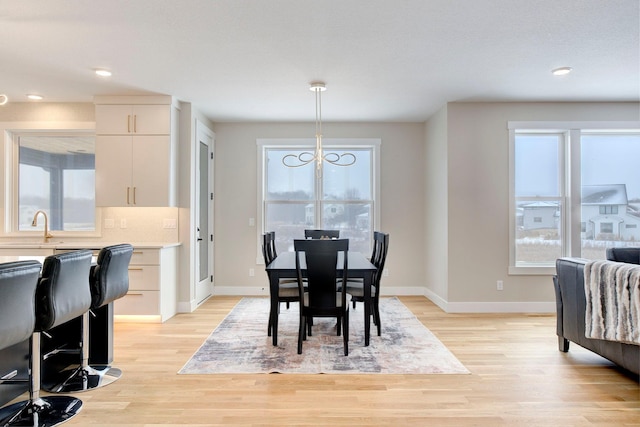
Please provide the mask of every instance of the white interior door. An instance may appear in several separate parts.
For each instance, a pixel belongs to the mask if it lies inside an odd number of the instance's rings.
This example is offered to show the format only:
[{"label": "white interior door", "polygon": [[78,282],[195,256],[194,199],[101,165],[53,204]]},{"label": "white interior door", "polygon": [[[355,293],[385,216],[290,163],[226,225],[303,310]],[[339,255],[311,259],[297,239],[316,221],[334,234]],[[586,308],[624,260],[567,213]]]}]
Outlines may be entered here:
[{"label": "white interior door", "polygon": [[213,219],[213,133],[197,121],[196,126],[197,143],[196,148],[196,217],[195,221],[196,227],[195,231],[196,253],[195,273],[196,281],[196,300],[199,305],[213,293],[213,280],[214,276],[213,259],[214,252]]}]

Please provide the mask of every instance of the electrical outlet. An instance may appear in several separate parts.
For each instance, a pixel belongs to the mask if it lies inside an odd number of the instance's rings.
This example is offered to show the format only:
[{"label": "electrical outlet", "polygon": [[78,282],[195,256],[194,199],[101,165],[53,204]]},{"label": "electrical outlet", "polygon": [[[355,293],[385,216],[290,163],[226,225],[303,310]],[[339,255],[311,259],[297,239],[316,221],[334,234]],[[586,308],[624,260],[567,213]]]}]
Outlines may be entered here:
[{"label": "electrical outlet", "polygon": [[120,228],[124,229],[127,228],[127,220],[126,218],[122,218],[120,221]]},{"label": "electrical outlet", "polygon": [[104,228],[107,229],[112,229],[115,227],[115,223],[114,219],[105,219],[104,222]]},{"label": "electrical outlet", "polygon": [[249,271],[249,276],[251,276],[251,277],[255,276],[255,272],[254,268],[250,268]]},{"label": "electrical outlet", "polygon": [[177,227],[177,220],[173,218],[167,218],[163,219],[163,228],[166,229],[176,229]]},{"label": "electrical outlet", "polygon": [[502,291],[504,289],[503,286],[503,282],[502,280],[498,280],[497,283],[497,289],[498,291]]},{"label": "electrical outlet", "polygon": [[383,271],[383,276],[387,277],[388,275],[389,277],[389,269],[387,268],[386,267]]}]

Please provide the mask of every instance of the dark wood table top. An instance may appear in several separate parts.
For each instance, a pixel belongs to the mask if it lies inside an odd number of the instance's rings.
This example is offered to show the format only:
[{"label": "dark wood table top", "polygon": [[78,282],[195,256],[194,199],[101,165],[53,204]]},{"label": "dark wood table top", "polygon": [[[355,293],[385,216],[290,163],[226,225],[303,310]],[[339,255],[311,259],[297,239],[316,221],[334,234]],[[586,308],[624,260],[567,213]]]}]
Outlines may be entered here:
[{"label": "dark wood table top", "polygon": [[[356,273],[358,272],[375,271],[376,268],[362,253],[353,251],[348,251],[348,271]],[[266,270],[272,272],[276,271],[280,272],[287,271],[296,270],[295,261],[295,252],[283,252],[276,257],[273,262],[266,266]],[[341,270],[342,264],[342,254],[339,252],[338,264],[339,270]],[[301,267],[305,269],[304,257],[301,257]]]}]

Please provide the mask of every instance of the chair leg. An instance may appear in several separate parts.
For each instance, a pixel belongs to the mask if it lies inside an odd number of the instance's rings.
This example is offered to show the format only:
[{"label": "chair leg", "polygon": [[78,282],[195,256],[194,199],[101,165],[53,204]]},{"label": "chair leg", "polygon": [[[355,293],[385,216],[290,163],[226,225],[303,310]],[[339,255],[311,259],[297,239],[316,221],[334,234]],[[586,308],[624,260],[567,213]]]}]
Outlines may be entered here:
[{"label": "chair leg", "polygon": [[348,351],[349,329],[349,313],[350,312],[346,311],[342,319],[344,323],[344,335],[343,339],[344,345],[344,355],[348,357]]},{"label": "chair leg", "polygon": [[337,336],[340,336],[341,334],[341,330],[342,318],[341,316],[337,318],[336,326],[337,332]]},{"label": "chair leg", "polygon": [[374,308],[373,312],[375,313],[375,320],[377,328],[377,332],[378,336],[381,336],[381,323],[378,300],[374,300]]},{"label": "chair leg", "polygon": [[305,333],[306,323],[306,318],[301,314],[300,316],[300,320],[298,338],[298,346],[297,350],[298,354],[302,354],[302,345],[303,337]]},{"label": "chair leg", "polygon": [[35,332],[30,339],[31,349],[30,348],[29,399],[0,409],[0,421],[3,426],[32,426],[37,427],[54,426],[64,422],[75,416],[82,409],[82,401],[72,396],[52,396],[40,397],[40,362],[41,358],[40,343],[40,332]]}]

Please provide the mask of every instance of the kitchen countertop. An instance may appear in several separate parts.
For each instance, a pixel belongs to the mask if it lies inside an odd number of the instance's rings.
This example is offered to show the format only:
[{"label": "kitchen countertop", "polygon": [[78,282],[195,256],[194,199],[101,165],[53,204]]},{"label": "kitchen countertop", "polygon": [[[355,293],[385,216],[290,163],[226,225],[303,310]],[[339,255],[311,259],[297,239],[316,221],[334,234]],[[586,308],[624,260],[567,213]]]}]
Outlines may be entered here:
[{"label": "kitchen countertop", "polygon": [[[27,241],[13,240],[11,241],[0,241],[0,249],[10,249],[14,248],[29,249],[99,249],[103,247],[125,242],[112,242],[90,241],[60,241],[55,240],[45,243],[41,241]],[[165,242],[139,242],[137,243],[130,243],[137,249],[160,249],[173,247],[182,245],[180,242],[167,243]]]}]

